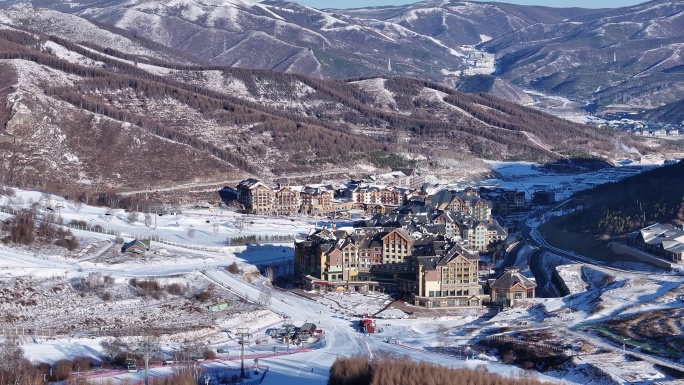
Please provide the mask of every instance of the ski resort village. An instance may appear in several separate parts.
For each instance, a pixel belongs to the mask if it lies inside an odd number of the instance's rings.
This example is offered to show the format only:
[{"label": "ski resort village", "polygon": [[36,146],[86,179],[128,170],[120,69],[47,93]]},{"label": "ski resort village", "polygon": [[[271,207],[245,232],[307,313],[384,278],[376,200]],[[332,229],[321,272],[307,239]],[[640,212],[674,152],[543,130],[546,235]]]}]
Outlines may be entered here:
[{"label": "ski resort village", "polygon": [[[552,247],[536,230],[548,219],[577,207],[550,197],[552,191],[564,192],[567,177],[535,171],[529,164],[499,164],[500,179],[462,185],[427,181],[408,170],[341,184],[294,185],[283,179],[270,181],[249,179],[217,191],[203,192],[205,200],[181,205],[150,205],[147,212],[86,204],[78,199],[4,187],[1,196],[3,241],[0,247],[0,326],[5,350],[18,346],[29,361],[44,368],[42,382],[143,384],[185,371],[199,384],[326,384],[333,361],[340,356],[405,357],[455,368],[463,367],[552,382],[604,384],[625,383],[675,384],[684,366],[681,337],[684,282],[681,270],[682,231],[663,225],[649,226],[618,245],[628,256],[622,262],[607,263]],[[606,178],[604,174],[586,174],[585,181]]]}]

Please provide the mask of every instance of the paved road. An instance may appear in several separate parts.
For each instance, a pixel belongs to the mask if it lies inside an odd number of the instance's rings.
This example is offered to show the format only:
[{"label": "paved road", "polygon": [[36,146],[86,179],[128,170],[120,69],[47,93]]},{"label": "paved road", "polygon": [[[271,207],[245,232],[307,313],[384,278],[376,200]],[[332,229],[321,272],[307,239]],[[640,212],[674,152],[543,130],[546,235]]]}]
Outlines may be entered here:
[{"label": "paved road", "polygon": [[545,251],[541,249],[536,249],[531,255],[529,261],[529,267],[535,277],[537,285],[535,291],[536,297],[547,298],[556,298],[561,296],[560,292],[553,282],[552,277],[553,271],[550,267],[556,267],[552,265],[544,263],[544,257],[547,255]]},{"label": "paved road", "polygon": [[[548,267],[551,265],[544,264],[544,253],[552,253],[574,261],[586,264],[598,266],[602,268],[624,273],[652,275],[653,273],[644,273],[637,271],[620,269],[608,266],[604,263],[572,252],[560,249],[549,244],[538,231],[538,224],[534,218],[527,221],[522,230],[523,238],[527,240],[538,249],[530,256],[530,268],[535,276],[539,285],[537,290],[538,296],[543,297],[551,293],[543,289],[552,272]],[[615,344],[595,335],[568,328],[568,332],[572,335],[588,340],[596,346],[618,353],[622,353],[622,346]],[[684,373],[684,365],[677,363],[641,352],[629,351],[629,354],[640,359],[659,365],[678,370]],[[662,275],[679,275],[663,273]]]}]

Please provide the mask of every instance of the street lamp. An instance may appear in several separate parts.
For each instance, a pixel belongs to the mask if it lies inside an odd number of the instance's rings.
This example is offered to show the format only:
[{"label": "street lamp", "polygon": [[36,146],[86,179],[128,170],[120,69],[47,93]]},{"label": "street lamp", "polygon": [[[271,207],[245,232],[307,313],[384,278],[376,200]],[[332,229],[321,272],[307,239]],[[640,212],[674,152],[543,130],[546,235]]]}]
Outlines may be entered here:
[{"label": "street lamp", "polygon": [[631,340],[631,338],[623,338],[623,354],[626,354],[626,342]]}]

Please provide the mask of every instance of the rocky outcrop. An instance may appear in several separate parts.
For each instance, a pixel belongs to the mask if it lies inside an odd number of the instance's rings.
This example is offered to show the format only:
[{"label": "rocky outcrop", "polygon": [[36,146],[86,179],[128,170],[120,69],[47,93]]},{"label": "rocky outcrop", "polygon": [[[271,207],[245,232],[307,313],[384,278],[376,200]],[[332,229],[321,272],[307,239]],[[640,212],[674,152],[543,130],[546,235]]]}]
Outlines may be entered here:
[{"label": "rocky outcrop", "polygon": [[21,128],[27,126],[34,124],[35,122],[34,118],[29,109],[23,105],[19,104],[20,105],[15,105],[12,109],[12,116],[5,126],[5,130],[7,134],[13,135],[16,130]]}]

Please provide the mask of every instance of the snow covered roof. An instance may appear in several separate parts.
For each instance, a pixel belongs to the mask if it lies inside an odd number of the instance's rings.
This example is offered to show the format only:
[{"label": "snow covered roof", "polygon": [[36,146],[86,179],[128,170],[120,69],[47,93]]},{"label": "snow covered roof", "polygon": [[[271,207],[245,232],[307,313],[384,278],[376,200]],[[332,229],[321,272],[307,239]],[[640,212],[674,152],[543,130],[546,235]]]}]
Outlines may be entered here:
[{"label": "snow covered roof", "polygon": [[513,287],[514,285],[519,284],[528,289],[534,288],[537,286],[535,282],[523,276],[518,268],[507,268],[505,273],[496,280],[491,285],[492,288],[509,289]]}]

